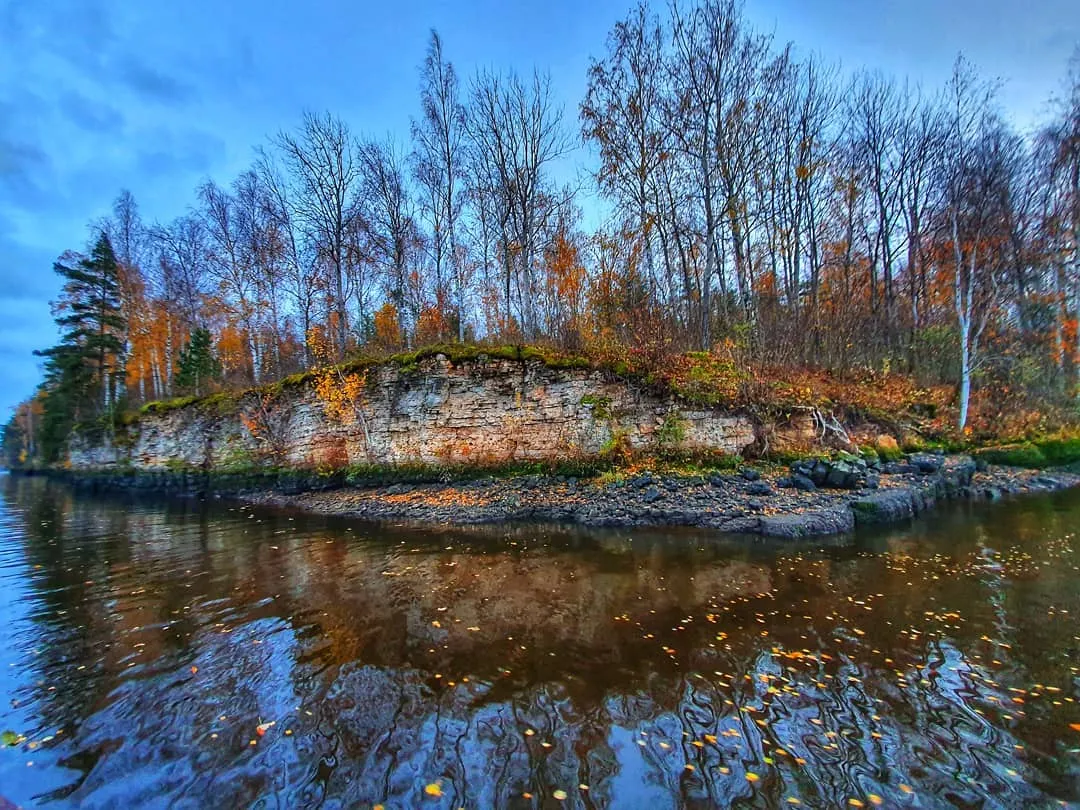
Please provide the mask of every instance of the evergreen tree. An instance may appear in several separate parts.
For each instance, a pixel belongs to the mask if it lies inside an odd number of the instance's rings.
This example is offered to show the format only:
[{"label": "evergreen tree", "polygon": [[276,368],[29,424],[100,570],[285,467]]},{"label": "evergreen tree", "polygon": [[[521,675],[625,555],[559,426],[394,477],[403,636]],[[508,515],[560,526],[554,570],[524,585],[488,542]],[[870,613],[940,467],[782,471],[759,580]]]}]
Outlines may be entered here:
[{"label": "evergreen tree", "polygon": [[80,422],[88,422],[99,416],[111,416],[115,408],[117,385],[123,374],[123,350],[126,324],[121,312],[118,264],[108,237],[102,232],[88,257],[64,256],[54,264],[54,270],[65,280],[60,299],[54,303],[55,320],[61,332],[61,340],[55,347],[35,353],[45,358],[44,406],[39,444],[46,461],[56,460],[73,427]]},{"label": "evergreen tree", "polygon": [[211,333],[202,327],[194,329],[189,340],[180,353],[175,380],[177,387],[198,396],[207,391],[211,382],[220,380],[222,373],[221,365],[213,351]]}]

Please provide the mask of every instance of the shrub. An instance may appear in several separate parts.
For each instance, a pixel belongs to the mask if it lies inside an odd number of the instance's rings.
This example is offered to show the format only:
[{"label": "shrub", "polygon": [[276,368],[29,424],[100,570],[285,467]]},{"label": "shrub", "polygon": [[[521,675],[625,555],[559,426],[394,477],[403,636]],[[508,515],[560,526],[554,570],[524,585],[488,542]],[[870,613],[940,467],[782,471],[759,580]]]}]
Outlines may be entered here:
[{"label": "shrub", "polygon": [[1045,458],[1048,465],[1053,466],[1061,466],[1071,464],[1080,461],[1080,437],[1065,438],[1061,437],[1040,439],[1034,442],[1035,447],[1040,451]]}]

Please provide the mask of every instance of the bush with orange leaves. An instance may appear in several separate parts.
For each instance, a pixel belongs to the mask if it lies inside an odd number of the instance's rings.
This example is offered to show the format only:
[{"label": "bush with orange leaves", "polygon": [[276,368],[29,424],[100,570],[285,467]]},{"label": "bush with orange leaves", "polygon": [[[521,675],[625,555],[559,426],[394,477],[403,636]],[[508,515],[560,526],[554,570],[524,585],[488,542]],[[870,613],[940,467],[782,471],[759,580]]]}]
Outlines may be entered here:
[{"label": "bush with orange leaves", "polygon": [[328,418],[343,425],[359,424],[364,438],[364,453],[370,458],[371,439],[363,409],[364,394],[368,378],[368,368],[351,368],[331,364],[332,348],[319,332],[314,332],[308,334],[308,347],[317,364],[313,372],[313,387],[321,402],[325,413]]}]

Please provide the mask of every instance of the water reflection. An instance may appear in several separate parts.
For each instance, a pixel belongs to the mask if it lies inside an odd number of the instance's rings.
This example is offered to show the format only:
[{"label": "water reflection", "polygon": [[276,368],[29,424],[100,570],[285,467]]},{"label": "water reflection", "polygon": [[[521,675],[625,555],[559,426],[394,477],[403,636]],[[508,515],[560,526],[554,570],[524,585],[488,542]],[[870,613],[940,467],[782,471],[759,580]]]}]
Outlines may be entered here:
[{"label": "water reflection", "polygon": [[615,807],[812,806],[1039,806],[1080,800],[1079,722],[1080,556],[1073,533],[1080,516],[1080,497],[1066,496],[939,516],[937,521],[810,552],[722,542],[695,533],[587,532],[535,527],[438,533],[372,528],[250,509],[84,497],[39,479],[5,478],[0,527],[0,583],[6,598],[0,617],[0,727],[27,739],[0,751],[0,795],[21,804],[92,807]]}]

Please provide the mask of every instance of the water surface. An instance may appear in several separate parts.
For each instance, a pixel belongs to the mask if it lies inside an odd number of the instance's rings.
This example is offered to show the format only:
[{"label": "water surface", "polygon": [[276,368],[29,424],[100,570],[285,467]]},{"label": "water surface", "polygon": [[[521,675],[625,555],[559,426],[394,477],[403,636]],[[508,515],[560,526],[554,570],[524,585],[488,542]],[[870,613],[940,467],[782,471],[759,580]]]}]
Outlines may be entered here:
[{"label": "water surface", "polygon": [[813,548],[735,542],[696,532],[586,531],[540,526],[462,532],[367,526],[236,506],[87,496],[45,480],[0,475],[0,729],[9,745],[0,749],[0,797],[26,807],[605,807],[622,808],[715,807],[1045,807],[1080,802],[1080,722],[1080,494],[1066,494],[938,513],[914,525]]}]

